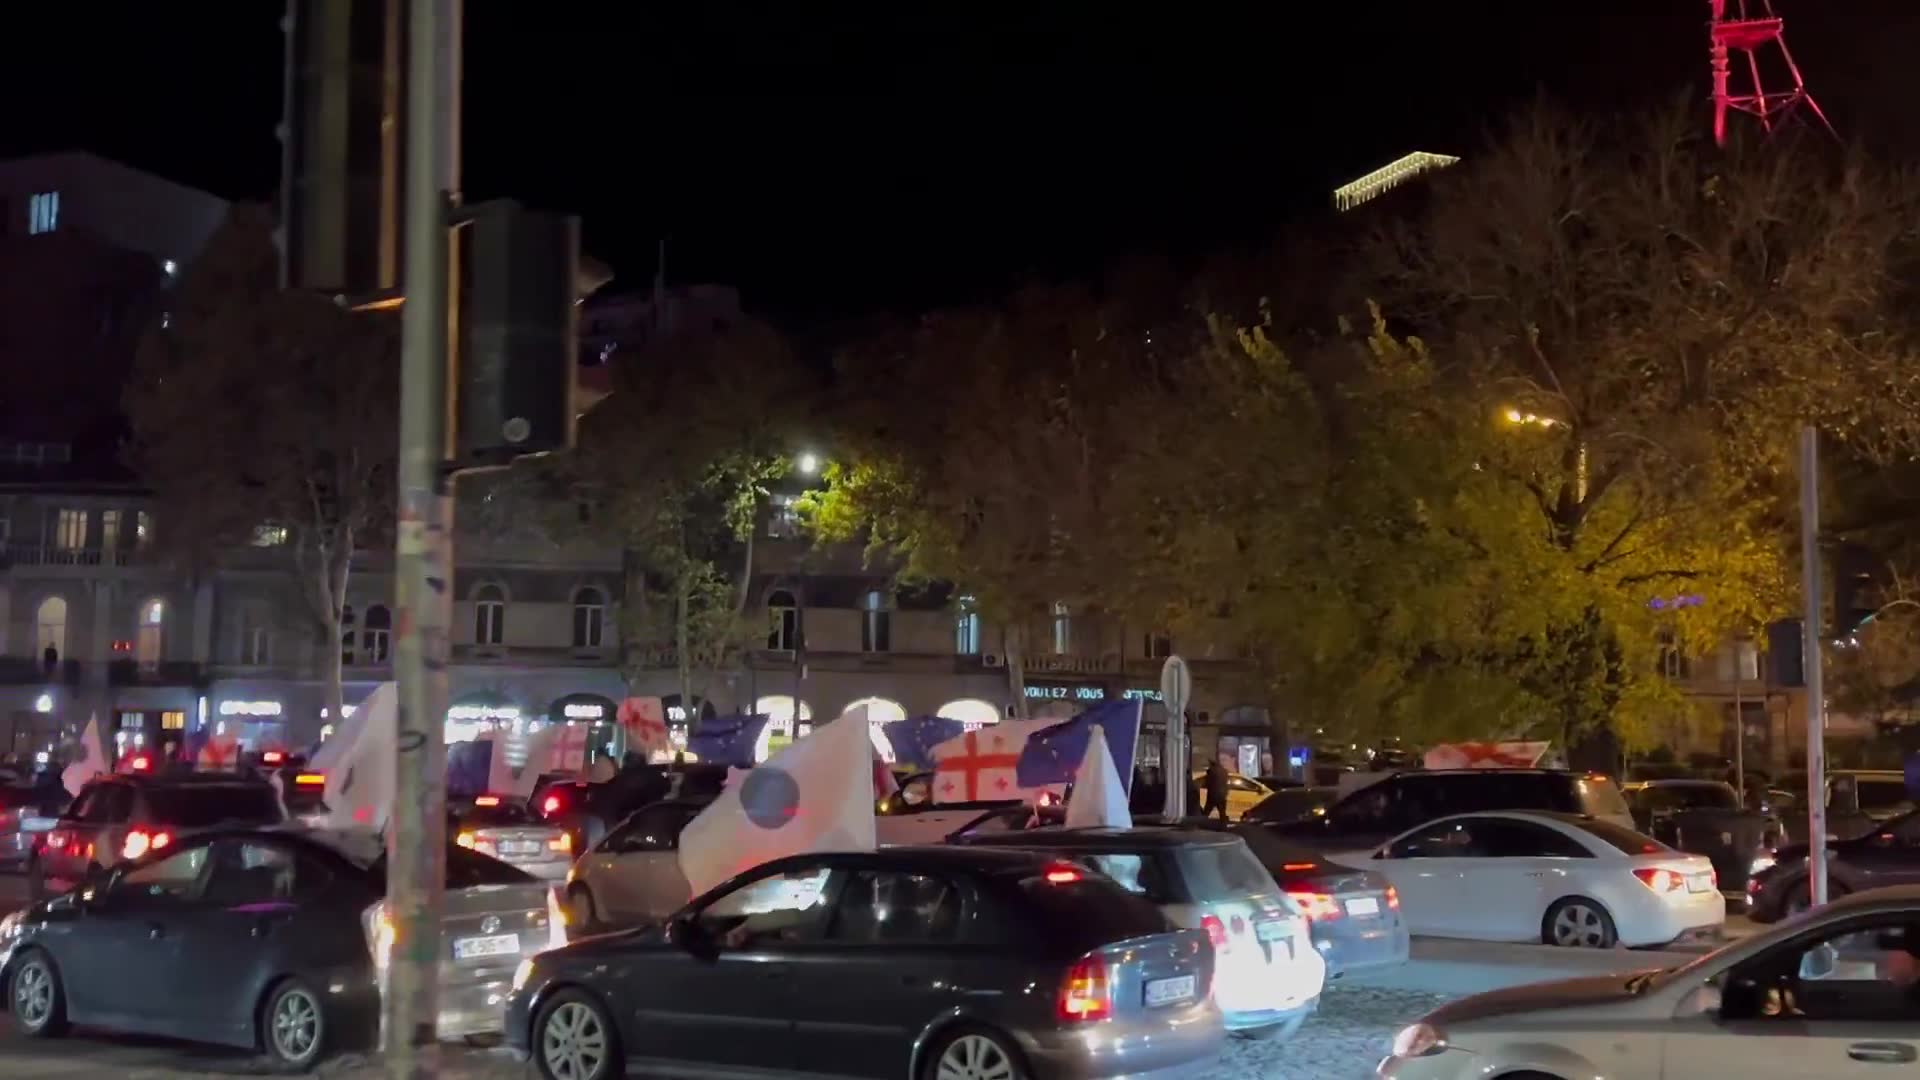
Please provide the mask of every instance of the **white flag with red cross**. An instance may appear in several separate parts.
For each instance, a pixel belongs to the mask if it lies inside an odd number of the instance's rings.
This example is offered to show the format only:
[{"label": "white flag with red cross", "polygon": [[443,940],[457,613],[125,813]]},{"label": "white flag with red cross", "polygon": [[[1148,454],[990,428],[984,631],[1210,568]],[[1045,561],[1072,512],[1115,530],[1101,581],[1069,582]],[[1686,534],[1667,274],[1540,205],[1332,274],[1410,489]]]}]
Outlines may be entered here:
[{"label": "white flag with red cross", "polygon": [[1022,721],[1006,721],[966,733],[929,748],[934,762],[933,800],[937,803],[1016,800],[1026,798],[1029,792],[1021,787],[1017,774],[1018,763],[1028,740],[1036,733],[1062,723],[1058,718]]},{"label": "white flag with red cross", "polygon": [[626,732],[628,749],[650,759],[658,752],[669,751],[671,747],[662,699],[655,697],[630,697],[623,700],[618,707],[617,718],[622,729]]}]

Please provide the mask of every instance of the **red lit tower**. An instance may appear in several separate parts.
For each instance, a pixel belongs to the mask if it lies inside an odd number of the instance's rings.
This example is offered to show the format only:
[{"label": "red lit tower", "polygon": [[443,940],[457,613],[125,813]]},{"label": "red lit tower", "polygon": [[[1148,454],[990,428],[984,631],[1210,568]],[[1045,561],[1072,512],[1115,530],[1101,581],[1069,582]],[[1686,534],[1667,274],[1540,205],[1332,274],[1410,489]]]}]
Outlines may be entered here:
[{"label": "red lit tower", "polygon": [[[1783,36],[1783,20],[1775,14],[1770,0],[1709,0],[1711,12],[1710,49],[1715,110],[1714,127],[1716,142],[1724,146],[1728,110],[1736,110],[1754,114],[1767,132],[1797,106],[1804,104],[1830,132],[1833,128],[1805,86],[1803,78],[1788,49]],[[1791,81],[1791,88],[1769,91],[1762,77],[1758,52],[1771,46],[1777,49]],[[1750,84],[1738,91],[1730,86],[1730,51],[1744,52]]]}]

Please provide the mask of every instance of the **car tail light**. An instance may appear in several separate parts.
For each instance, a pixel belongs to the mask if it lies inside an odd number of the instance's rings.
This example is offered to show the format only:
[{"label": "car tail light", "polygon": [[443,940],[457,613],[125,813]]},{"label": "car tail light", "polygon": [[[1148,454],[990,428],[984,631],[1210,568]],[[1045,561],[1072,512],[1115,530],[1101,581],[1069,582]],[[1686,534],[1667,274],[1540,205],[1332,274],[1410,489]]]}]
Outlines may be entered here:
[{"label": "car tail light", "polygon": [[67,833],[59,831],[53,831],[46,834],[45,845],[48,850],[65,852],[71,839]]},{"label": "car tail light", "polygon": [[1290,873],[1299,872],[1310,872],[1318,869],[1318,863],[1307,862],[1305,863],[1285,863],[1282,868],[1284,872]]},{"label": "car tail light", "polygon": [[150,772],[152,768],[152,761],[149,755],[142,753],[133,756],[129,761],[129,771],[134,772]]},{"label": "car tail light", "polygon": [[1399,910],[1401,905],[1400,898],[1396,888],[1390,885],[1386,889],[1385,896],[1387,907],[1391,910]]},{"label": "car tail light", "polygon": [[1226,948],[1228,941],[1227,931],[1224,923],[1215,915],[1205,915],[1201,920],[1203,928],[1207,933],[1212,946],[1217,950]]},{"label": "car tail light", "polygon": [[384,900],[368,907],[362,914],[362,924],[372,962],[378,976],[384,980],[397,934],[390,910]]},{"label": "car tail light", "polygon": [[1310,920],[1325,922],[1339,918],[1342,913],[1340,905],[1333,895],[1315,892],[1287,890],[1287,894]]},{"label": "car tail light", "polygon": [[277,751],[269,750],[263,752],[261,756],[262,765],[281,765],[285,763],[286,756],[283,752]]},{"label": "car tail light", "polygon": [[151,851],[158,851],[168,846],[171,842],[171,835],[164,831],[149,832],[142,829],[134,829],[129,831],[123,843],[121,857],[128,860],[137,859]]},{"label": "car tail light", "polygon": [[1057,1005],[1059,1019],[1073,1021],[1094,1021],[1110,1019],[1113,1013],[1112,990],[1105,959],[1100,953],[1092,953],[1083,957],[1070,968],[1061,986]]},{"label": "car tail light", "polygon": [[1634,869],[1633,874],[1655,893],[1663,896],[1675,894],[1685,888],[1685,879],[1683,875],[1664,868],[1645,867]]},{"label": "car tail light", "polygon": [[1082,881],[1084,875],[1077,869],[1071,866],[1059,865],[1049,868],[1044,874],[1044,879],[1051,884],[1068,884]]},{"label": "car tail light", "polygon": [[548,841],[548,848],[552,851],[567,854],[571,853],[571,838],[570,834],[563,832]]},{"label": "car tail light", "polygon": [[474,797],[473,805],[478,808],[485,808],[498,807],[501,801],[498,795],[482,795]]},{"label": "car tail light", "polygon": [[294,782],[297,787],[314,787],[325,786],[325,773],[299,773],[294,777]]},{"label": "car tail light", "polygon": [[497,856],[497,843],[493,840],[469,830],[460,832],[456,838],[456,844],[461,847],[470,849],[491,856]]},{"label": "car tail light", "polygon": [[560,812],[563,804],[559,795],[550,793],[543,800],[541,806],[541,812],[543,816],[551,816]]}]

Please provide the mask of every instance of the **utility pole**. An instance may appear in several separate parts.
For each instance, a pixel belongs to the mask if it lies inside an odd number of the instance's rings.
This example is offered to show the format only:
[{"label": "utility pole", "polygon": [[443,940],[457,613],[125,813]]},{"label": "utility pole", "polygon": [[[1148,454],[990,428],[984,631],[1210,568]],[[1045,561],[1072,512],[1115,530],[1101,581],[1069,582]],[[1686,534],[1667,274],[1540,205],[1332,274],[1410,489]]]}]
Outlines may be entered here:
[{"label": "utility pole", "polygon": [[387,899],[395,926],[383,1020],[388,1077],[394,1080],[424,1080],[440,1073],[437,1028],[445,853],[445,747],[453,519],[449,389],[449,346],[454,308],[450,272],[453,214],[459,203],[459,111],[462,0],[413,0],[407,5],[405,243],[404,287],[395,586],[398,613],[394,665],[399,697],[394,804],[387,879]]},{"label": "utility pole", "polygon": [[1818,545],[1819,498],[1817,429],[1808,424],[1800,432],[1801,537],[1803,552],[1803,583],[1804,613],[1803,646],[1806,697],[1809,873],[1810,900],[1814,906],[1822,905],[1829,899],[1826,855],[1827,821],[1825,786],[1822,600],[1822,568]]}]

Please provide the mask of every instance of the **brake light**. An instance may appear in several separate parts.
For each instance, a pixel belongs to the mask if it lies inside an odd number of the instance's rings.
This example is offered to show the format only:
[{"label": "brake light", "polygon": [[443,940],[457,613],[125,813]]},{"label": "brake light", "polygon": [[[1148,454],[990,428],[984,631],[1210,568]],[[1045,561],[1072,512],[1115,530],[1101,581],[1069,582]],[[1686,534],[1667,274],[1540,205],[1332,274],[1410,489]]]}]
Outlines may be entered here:
[{"label": "brake light", "polygon": [[1682,875],[1663,868],[1638,868],[1633,871],[1635,876],[1652,891],[1660,895],[1670,895],[1685,888],[1685,881]]},{"label": "brake light", "polygon": [[1288,890],[1287,894],[1310,920],[1325,922],[1337,919],[1342,913],[1340,905],[1333,895],[1309,891],[1298,891]]},{"label": "brake light", "polygon": [[262,752],[261,759],[263,765],[279,765],[284,764],[286,758],[285,754],[279,751],[270,750]]},{"label": "brake light", "polygon": [[300,773],[295,775],[294,784],[301,787],[312,786],[325,786],[325,775],[321,773]]},{"label": "brake light", "polygon": [[1203,928],[1207,933],[1212,946],[1217,950],[1226,948],[1228,941],[1225,924],[1215,915],[1205,915],[1201,920]]},{"label": "brake light", "polygon": [[1306,862],[1308,863],[1285,863],[1282,868],[1284,872],[1310,872],[1318,868],[1318,863]]},{"label": "brake light", "polygon": [[472,831],[462,831],[456,836],[456,845],[463,848],[471,849],[475,847],[476,837]]},{"label": "brake light", "polygon": [[150,772],[152,764],[151,759],[147,754],[141,753],[133,756],[129,762],[129,769],[133,772]]},{"label": "brake light", "polygon": [[474,807],[498,807],[500,804],[500,798],[495,795],[481,795],[474,798],[473,803]]},{"label": "brake light", "polygon": [[1097,1021],[1110,1019],[1113,1013],[1113,1006],[1106,962],[1098,952],[1083,957],[1070,968],[1062,984],[1057,1004],[1059,1019],[1071,1021]]},{"label": "brake light", "polygon": [[562,801],[557,794],[548,794],[542,802],[541,809],[543,816],[550,816],[559,812],[562,806]]},{"label": "brake light", "polygon": [[169,845],[172,839],[169,833],[162,831],[150,833],[141,829],[134,829],[129,831],[123,843],[122,858],[130,860],[139,858],[151,851],[157,851]]},{"label": "brake light", "polygon": [[548,846],[550,850],[562,853],[571,853],[571,839],[570,834],[563,832],[549,841]]},{"label": "brake light", "polygon": [[46,835],[46,845],[48,849],[65,852],[68,847],[70,838],[65,832],[53,831]]},{"label": "brake light", "polygon": [[1389,885],[1385,892],[1386,904],[1390,910],[1399,910],[1401,905],[1400,899],[1396,888]]},{"label": "brake light", "polygon": [[1049,884],[1065,884],[1078,882],[1084,879],[1080,871],[1071,867],[1063,866],[1058,866],[1045,871],[1044,878]]}]

